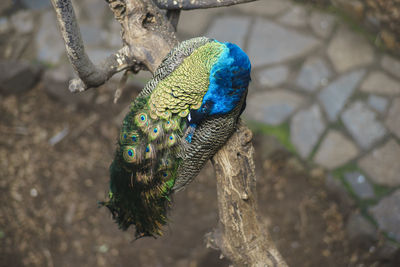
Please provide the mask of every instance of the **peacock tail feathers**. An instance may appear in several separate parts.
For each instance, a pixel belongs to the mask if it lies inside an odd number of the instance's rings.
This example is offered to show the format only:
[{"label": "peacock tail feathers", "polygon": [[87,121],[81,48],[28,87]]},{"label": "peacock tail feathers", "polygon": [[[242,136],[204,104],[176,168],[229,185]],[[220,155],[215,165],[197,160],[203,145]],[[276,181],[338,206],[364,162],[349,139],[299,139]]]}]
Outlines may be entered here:
[{"label": "peacock tail feathers", "polygon": [[101,203],[108,208],[121,229],[125,230],[135,224],[137,237],[162,235],[161,227],[167,223],[167,212],[171,204],[171,194],[182,187],[193,179],[207,160],[223,145],[235,129],[238,116],[242,112],[250,76],[250,64],[246,55],[236,45],[221,43],[215,40],[202,37],[183,42],[169,53],[140,94],[132,103],[129,111],[123,121],[117,146],[115,157],[110,167],[110,186],[109,199]]},{"label": "peacock tail feathers", "polygon": [[166,212],[170,204],[170,194],[173,187],[177,169],[180,159],[176,156],[179,149],[177,141],[182,134],[181,129],[184,125],[183,121],[175,115],[167,119],[157,117],[153,119],[149,105],[149,96],[137,99],[124,119],[120,134],[115,158],[110,168],[111,175],[109,201],[102,203],[109,209],[121,228],[125,230],[132,224],[136,225],[137,235],[161,235],[160,227],[166,223]]}]

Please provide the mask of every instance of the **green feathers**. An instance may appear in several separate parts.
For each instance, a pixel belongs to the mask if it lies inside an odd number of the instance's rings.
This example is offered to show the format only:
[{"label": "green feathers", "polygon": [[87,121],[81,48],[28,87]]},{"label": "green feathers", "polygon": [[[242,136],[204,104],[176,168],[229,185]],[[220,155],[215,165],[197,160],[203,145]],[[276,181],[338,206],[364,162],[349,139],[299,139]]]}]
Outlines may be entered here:
[{"label": "green feathers", "polygon": [[155,88],[150,97],[150,108],[155,117],[169,118],[173,114],[177,114],[181,117],[186,117],[189,113],[189,109],[196,109],[200,108],[202,100],[209,86],[209,78],[210,70],[217,60],[223,49],[223,45],[216,42],[211,42],[202,46],[196,50],[170,75],[158,83],[157,87]]},{"label": "green feathers", "polygon": [[[136,227],[136,236],[148,236],[161,235],[161,226],[166,223],[166,213],[170,204],[170,194],[176,178],[177,169],[183,158],[178,155],[182,154],[181,140],[187,127],[186,119],[190,109],[199,109],[202,99],[208,88],[210,68],[217,56],[221,51],[221,44],[209,42],[193,52],[190,56],[184,59],[183,63],[175,69],[173,73],[160,81],[150,95],[138,97],[133,103],[129,113],[124,119],[115,159],[110,169],[111,176],[110,195],[109,200],[102,204],[108,207],[121,228],[126,229],[133,223]],[[192,70],[196,70],[196,75],[190,75]]]},{"label": "green feathers", "polygon": [[[245,99],[250,71],[246,69],[248,75],[238,75],[246,78],[245,87],[238,87],[229,73],[240,73],[240,69],[219,69],[224,66],[231,67],[240,48],[229,48],[229,44],[224,44],[208,38],[200,37],[183,42],[169,53],[141,93],[133,103],[123,122],[114,159],[110,167],[110,186],[109,199],[101,203],[109,209],[121,229],[126,230],[133,224],[136,228],[136,237],[162,235],[161,227],[167,222],[167,212],[171,204],[171,194],[193,179],[207,160],[223,145],[234,130]],[[228,93],[223,91],[211,94],[211,101],[202,102],[211,86],[211,82],[218,82],[231,88],[221,88]],[[228,77],[226,81],[215,80],[212,72]],[[233,109],[229,110],[220,105],[232,105],[231,96],[237,99]],[[213,102],[213,98],[223,101],[218,105]],[[207,112],[215,112],[215,116],[207,116]],[[239,93],[231,92],[234,88]],[[206,109],[213,107],[215,111]],[[192,122],[192,113],[195,118]],[[240,58],[240,63],[245,62]]]},{"label": "green feathers", "polygon": [[125,117],[121,131],[115,158],[110,168],[111,175],[109,200],[102,204],[108,207],[121,228],[125,230],[132,224],[136,225],[137,237],[144,236],[161,235],[160,227],[166,223],[166,212],[170,204],[169,195],[174,184],[174,179],[180,159],[176,156],[179,149],[176,142],[180,127],[184,127],[179,119],[173,118],[166,120],[161,118],[153,119],[149,116],[150,111],[148,107],[148,96],[136,100],[132,106],[129,114]]}]

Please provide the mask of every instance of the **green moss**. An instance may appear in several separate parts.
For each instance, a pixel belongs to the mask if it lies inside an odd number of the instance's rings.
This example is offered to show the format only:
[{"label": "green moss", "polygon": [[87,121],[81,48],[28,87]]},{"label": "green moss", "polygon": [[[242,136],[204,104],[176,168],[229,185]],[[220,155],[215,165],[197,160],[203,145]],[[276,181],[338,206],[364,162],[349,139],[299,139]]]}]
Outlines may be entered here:
[{"label": "green moss", "polygon": [[[378,228],[378,222],[369,214],[368,209],[372,206],[378,204],[381,198],[386,196],[397,189],[395,188],[391,188],[384,186],[378,185],[371,183],[374,189],[375,194],[375,198],[371,199],[361,199],[356,195],[351,186],[347,182],[344,177],[345,173],[352,172],[358,172],[363,173],[358,167],[355,163],[350,163],[342,167],[335,169],[332,173],[336,179],[340,180],[346,189],[356,202],[358,207],[359,207],[362,215],[369,221]],[[399,245],[388,233],[384,232],[383,233],[387,239],[393,242],[397,245]]]},{"label": "green moss", "polygon": [[296,150],[294,146],[291,142],[290,139],[290,128],[288,123],[284,123],[280,125],[276,126],[272,126],[257,122],[256,121],[246,120],[246,123],[251,130],[256,133],[259,133],[275,137],[287,150],[295,154],[297,154]]},{"label": "green moss", "polygon": [[357,196],[350,185],[350,184],[347,183],[345,179],[345,174],[349,172],[362,172],[354,162],[352,162],[347,164],[332,171],[333,176],[337,179],[339,179],[347,190],[352,196],[352,197],[357,199]]},{"label": "green moss", "polygon": [[316,154],[318,149],[320,146],[320,145],[324,139],[329,129],[327,130],[325,130],[325,131],[321,136],[318,141],[314,146],[307,159],[309,165],[312,166],[314,164],[313,159],[315,155]]},{"label": "green moss", "polygon": [[361,172],[361,171],[358,167],[354,162],[352,162],[345,165],[334,170],[333,170],[332,174],[336,177],[343,179],[344,179],[344,174],[350,172]]},{"label": "green moss", "polygon": [[373,184],[375,195],[376,193],[377,198],[381,198],[388,195],[391,192],[395,190],[392,188],[380,185]]},{"label": "green moss", "polygon": [[388,233],[387,232],[383,232],[383,234],[388,240],[392,245],[398,248],[400,248],[400,242],[399,242],[392,236]]},{"label": "green moss", "polygon": [[[352,172],[357,172],[362,173],[364,172],[360,169],[359,169],[355,162],[353,162],[336,169],[332,172],[334,176],[343,181],[343,182],[352,194],[357,198],[352,189],[347,183],[344,178],[345,173]],[[396,188],[393,188],[375,184],[371,183],[373,187],[375,195],[376,195],[375,199],[371,200],[362,200],[361,202],[366,203],[364,204],[371,205],[377,203],[378,200],[396,190]]]}]

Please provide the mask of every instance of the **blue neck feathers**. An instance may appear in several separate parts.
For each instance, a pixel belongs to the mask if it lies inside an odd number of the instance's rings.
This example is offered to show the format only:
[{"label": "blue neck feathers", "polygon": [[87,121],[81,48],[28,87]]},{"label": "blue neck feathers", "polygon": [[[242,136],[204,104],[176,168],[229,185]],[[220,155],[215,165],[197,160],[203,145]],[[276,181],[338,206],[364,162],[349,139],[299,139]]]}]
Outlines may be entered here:
[{"label": "blue neck feathers", "polygon": [[243,95],[246,91],[251,78],[250,77],[251,65],[247,56],[237,45],[229,43],[224,43],[224,49],[219,58],[210,71],[209,86],[208,90],[203,98],[201,107],[196,110],[191,110],[188,119],[191,129],[186,138],[186,139],[190,144],[194,130],[201,120],[210,115],[219,115],[226,114],[233,110],[239,103]]},{"label": "blue neck feathers", "polygon": [[250,79],[250,73],[251,67],[250,62],[247,56],[237,45],[229,43],[224,43],[225,47],[218,60],[211,69],[209,87],[207,92],[203,98],[201,109],[205,107],[209,110],[205,112],[209,115],[225,114],[233,110],[240,100],[247,89]]}]

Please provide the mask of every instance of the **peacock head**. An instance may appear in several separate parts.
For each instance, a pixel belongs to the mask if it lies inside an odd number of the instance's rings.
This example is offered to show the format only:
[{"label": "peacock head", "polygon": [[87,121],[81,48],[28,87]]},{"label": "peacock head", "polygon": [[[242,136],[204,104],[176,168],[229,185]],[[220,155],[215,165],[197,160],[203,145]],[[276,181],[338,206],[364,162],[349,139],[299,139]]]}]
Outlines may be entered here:
[{"label": "peacock head", "polygon": [[193,123],[202,119],[207,116],[214,115],[221,115],[226,114],[233,110],[239,103],[243,96],[246,92],[251,79],[250,74],[251,70],[251,66],[249,58],[241,48],[234,44],[230,43],[222,43],[215,41],[216,44],[223,45],[223,49],[210,71],[209,82],[209,86],[207,91],[203,98],[202,103],[199,109],[191,111],[189,119]]}]

